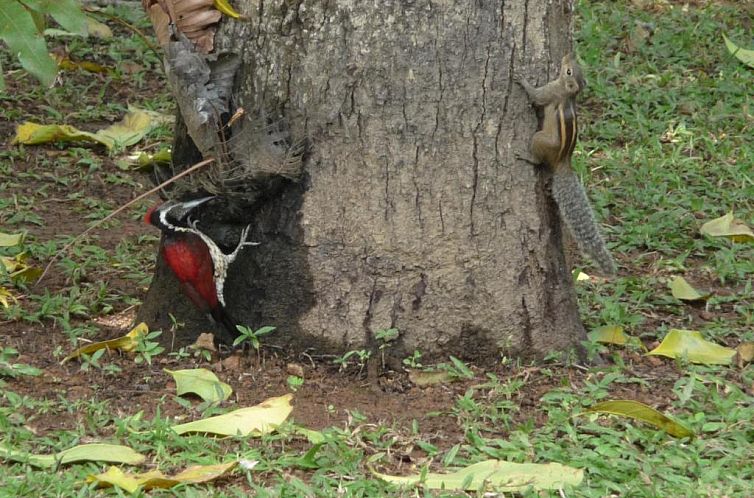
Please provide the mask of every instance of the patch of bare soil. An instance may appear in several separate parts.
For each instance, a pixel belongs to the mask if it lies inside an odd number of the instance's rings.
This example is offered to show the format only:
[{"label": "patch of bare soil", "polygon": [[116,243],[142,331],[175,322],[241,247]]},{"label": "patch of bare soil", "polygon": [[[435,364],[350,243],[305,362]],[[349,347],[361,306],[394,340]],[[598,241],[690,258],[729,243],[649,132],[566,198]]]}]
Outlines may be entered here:
[{"label": "patch of bare soil", "polygon": [[[15,362],[27,363],[42,369],[43,376],[8,379],[8,388],[20,394],[39,399],[57,400],[60,396],[72,403],[81,400],[106,401],[109,410],[121,417],[143,412],[146,419],[155,415],[159,398],[174,399],[175,385],[163,369],[209,367],[234,388],[234,393],[227,406],[245,407],[290,392],[286,379],[290,373],[303,370],[305,383],[294,395],[293,419],[298,423],[313,429],[344,425],[355,411],[362,414],[371,422],[408,430],[415,419],[426,438],[441,449],[448,449],[464,439],[464,427],[451,412],[457,398],[474,386],[484,394],[485,371],[475,370],[475,379],[423,387],[412,386],[404,373],[387,373],[373,380],[362,374],[340,372],[334,365],[305,358],[291,358],[272,351],[265,351],[260,355],[238,352],[230,356],[215,357],[211,363],[192,357],[179,359],[163,354],[154,358],[152,365],[136,364],[132,358],[115,353],[102,359],[102,364],[116,364],[122,371],[111,375],[96,369],[82,372],[76,360],[61,365],[52,353],[57,348],[71,350],[67,338],[53,327],[13,323],[4,325],[4,345],[17,348],[23,354]],[[502,379],[519,379],[526,385],[511,399],[519,407],[514,419],[517,423],[544,424],[546,415],[540,408],[540,397],[555,388],[569,386],[578,387],[601,376],[599,371],[588,372],[580,367],[500,367],[490,371]],[[614,386],[614,397],[636,399],[661,409],[668,407],[669,391],[680,374],[674,366],[651,360],[634,353],[620,352],[636,376],[648,381],[651,389],[639,383]],[[28,414],[30,426],[39,435],[84,425],[83,414],[73,413],[68,417]],[[168,401],[159,408],[163,417],[186,417],[186,409],[175,401]],[[112,329],[97,339],[108,339],[123,334],[125,330]],[[104,437],[113,428],[102,427]],[[500,437],[508,431],[501,428]]]},{"label": "patch of bare soil", "polygon": [[[454,419],[443,416],[427,416],[433,412],[446,412],[452,407],[454,400],[474,382],[468,381],[420,388],[411,386],[402,374],[398,380],[384,376],[374,382],[359,374],[339,372],[336,366],[303,358],[287,358],[266,350],[260,355],[237,352],[231,356],[214,357],[211,364],[196,358],[175,359],[164,353],[154,358],[152,365],[136,364],[132,358],[115,353],[101,359],[101,363],[117,365],[121,370],[118,374],[108,374],[100,370],[81,371],[79,363],[74,360],[61,365],[53,354],[55,348],[71,349],[67,337],[52,327],[12,323],[5,325],[3,345],[16,348],[23,354],[13,362],[30,364],[43,370],[43,375],[36,377],[27,376],[8,380],[8,388],[20,394],[39,399],[57,400],[60,396],[71,402],[82,400],[106,401],[111,411],[124,417],[142,411],[147,419],[154,415],[161,397],[172,398],[175,394],[175,385],[163,369],[194,368],[203,367],[211,369],[234,388],[234,395],[226,404],[240,407],[254,405],[271,396],[278,396],[290,392],[286,380],[290,372],[304,372],[304,385],[295,393],[293,419],[306,427],[317,429],[345,423],[353,412],[364,414],[370,422],[409,426],[415,418],[425,432],[440,434],[453,445],[462,434]],[[37,434],[42,435],[50,431],[72,429],[82,424],[75,413],[69,418],[53,415],[32,417],[31,425]],[[168,402],[160,408],[162,416],[186,416],[186,409],[175,402]],[[113,329],[96,339],[108,339],[123,334],[126,330]]]}]

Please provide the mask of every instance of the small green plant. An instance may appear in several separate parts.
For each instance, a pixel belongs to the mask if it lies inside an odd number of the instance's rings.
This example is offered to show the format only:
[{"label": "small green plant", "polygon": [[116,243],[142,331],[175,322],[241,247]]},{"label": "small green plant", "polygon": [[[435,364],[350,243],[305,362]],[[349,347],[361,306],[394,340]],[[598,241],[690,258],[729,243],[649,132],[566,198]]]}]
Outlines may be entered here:
[{"label": "small green plant", "polygon": [[473,379],[474,375],[473,371],[462,361],[455,357],[451,355],[450,358],[452,364],[450,365],[444,363],[437,366],[439,367],[437,368],[446,370],[451,378],[462,379]]},{"label": "small green plant", "polygon": [[248,327],[242,325],[238,325],[237,328],[240,334],[233,342],[233,347],[247,343],[256,351],[258,359],[259,359],[261,343],[260,337],[271,333],[276,330],[276,327],[270,326],[264,326],[255,331]]},{"label": "small green plant", "polygon": [[287,378],[287,384],[290,389],[295,392],[304,385],[304,379],[295,375],[289,375]]},{"label": "small green plant", "polygon": [[105,365],[104,365],[102,369],[105,374],[110,375],[116,375],[123,371],[122,370],[119,366],[115,364],[110,363]]},{"label": "small green plant", "polygon": [[172,313],[168,313],[168,316],[171,322],[169,331],[174,333],[181,329],[185,326],[185,323],[178,320]]},{"label": "small green plant", "polygon": [[86,372],[90,370],[90,368],[97,369],[102,369],[102,366],[99,362],[100,358],[102,357],[106,350],[107,349],[99,349],[90,355],[83,352],[80,356],[80,371]]},{"label": "small green plant", "polygon": [[177,360],[182,360],[188,358],[192,356],[190,352],[186,351],[186,347],[181,347],[179,350],[168,353],[168,356],[172,357]]},{"label": "small green plant", "polygon": [[411,356],[407,357],[402,360],[403,364],[412,369],[417,369],[422,368],[423,365],[420,362],[422,355],[421,351],[415,350]]},{"label": "small green plant", "polygon": [[397,328],[386,329],[380,330],[375,333],[375,339],[385,344],[393,341],[399,337],[399,332]]},{"label": "small green plant", "polygon": [[158,330],[149,333],[146,336],[139,339],[136,349],[136,356],[134,360],[137,364],[146,363],[150,365],[153,357],[158,355],[164,351],[164,347],[160,346],[159,342],[153,341],[162,334],[162,331]]},{"label": "small green plant", "polygon": [[12,358],[16,357],[19,353],[15,348],[9,347],[0,347],[0,377],[6,377],[15,378],[21,376],[37,376],[41,374],[41,370],[26,364],[15,363],[11,363]]},{"label": "small green plant", "polygon": [[201,357],[204,361],[209,362],[211,361],[212,357],[212,352],[209,350],[202,347],[195,347],[193,356],[197,359]]},{"label": "small green plant", "polygon": [[119,373],[123,370],[119,366],[111,363],[107,364],[100,363],[100,360],[107,350],[108,349],[99,349],[90,355],[85,353],[82,353],[79,358],[81,363],[80,366],[80,371],[85,372],[89,371],[91,369],[97,369],[108,375],[114,375]]},{"label": "small green plant", "polygon": [[385,350],[389,347],[390,343],[394,341],[398,338],[400,334],[398,328],[382,329],[375,333],[375,338],[379,343],[379,349],[381,357],[382,366],[385,368]]},{"label": "small green plant", "polygon": [[348,351],[343,355],[334,359],[333,363],[339,365],[339,371],[343,371],[347,369],[350,363],[349,360],[356,359],[359,366],[359,372],[361,372],[371,356],[371,352],[367,350],[363,349],[361,350],[356,350]]}]

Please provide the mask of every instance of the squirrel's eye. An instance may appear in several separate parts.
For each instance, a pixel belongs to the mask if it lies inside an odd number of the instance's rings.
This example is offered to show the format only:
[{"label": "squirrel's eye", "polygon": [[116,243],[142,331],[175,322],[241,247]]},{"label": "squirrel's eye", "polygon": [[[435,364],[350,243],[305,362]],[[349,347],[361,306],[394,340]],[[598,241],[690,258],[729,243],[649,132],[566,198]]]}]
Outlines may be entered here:
[{"label": "squirrel's eye", "polygon": [[568,68],[566,72],[566,73],[568,76],[572,76],[572,69],[570,68]]}]

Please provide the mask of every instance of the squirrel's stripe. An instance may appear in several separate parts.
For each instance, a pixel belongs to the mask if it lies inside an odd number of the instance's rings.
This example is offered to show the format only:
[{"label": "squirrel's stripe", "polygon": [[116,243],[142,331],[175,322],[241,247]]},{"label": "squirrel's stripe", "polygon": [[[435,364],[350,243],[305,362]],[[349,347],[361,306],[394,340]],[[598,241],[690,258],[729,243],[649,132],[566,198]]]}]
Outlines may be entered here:
[{"label": "squirrel's stripe", "polygon": [[562,104],[558,104],[555,109],[557,114],[558,130],[560,145],[556,160],[556,164],[559,164],[565,157],[567,153],[569,143],[568,124]]},{"label": "squirrel's stripe", "polygon": [[556,164],[569,160],[574,150],[577,138],[577,119],[575,105],[573,99],[569,99],[561,104],[557,105],[555,110],[557,114],[558,128],[558,132],[560,144]]}]

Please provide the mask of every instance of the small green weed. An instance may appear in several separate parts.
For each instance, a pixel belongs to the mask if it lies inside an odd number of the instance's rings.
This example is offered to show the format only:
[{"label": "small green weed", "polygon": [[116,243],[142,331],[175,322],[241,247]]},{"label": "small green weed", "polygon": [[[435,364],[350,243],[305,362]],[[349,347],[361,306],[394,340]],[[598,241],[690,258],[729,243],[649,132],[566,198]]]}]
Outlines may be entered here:
[{"label": "small green weed", "polygon": [[136,356],[134,360],[137,364],[142,363],[151,364],[154,357],[164,352],[165,348],[159,345],[159,342],[153,340],[162,335],[162,331],[158,330],[149,332],[146,336],[140,337],[136,349]]}]

